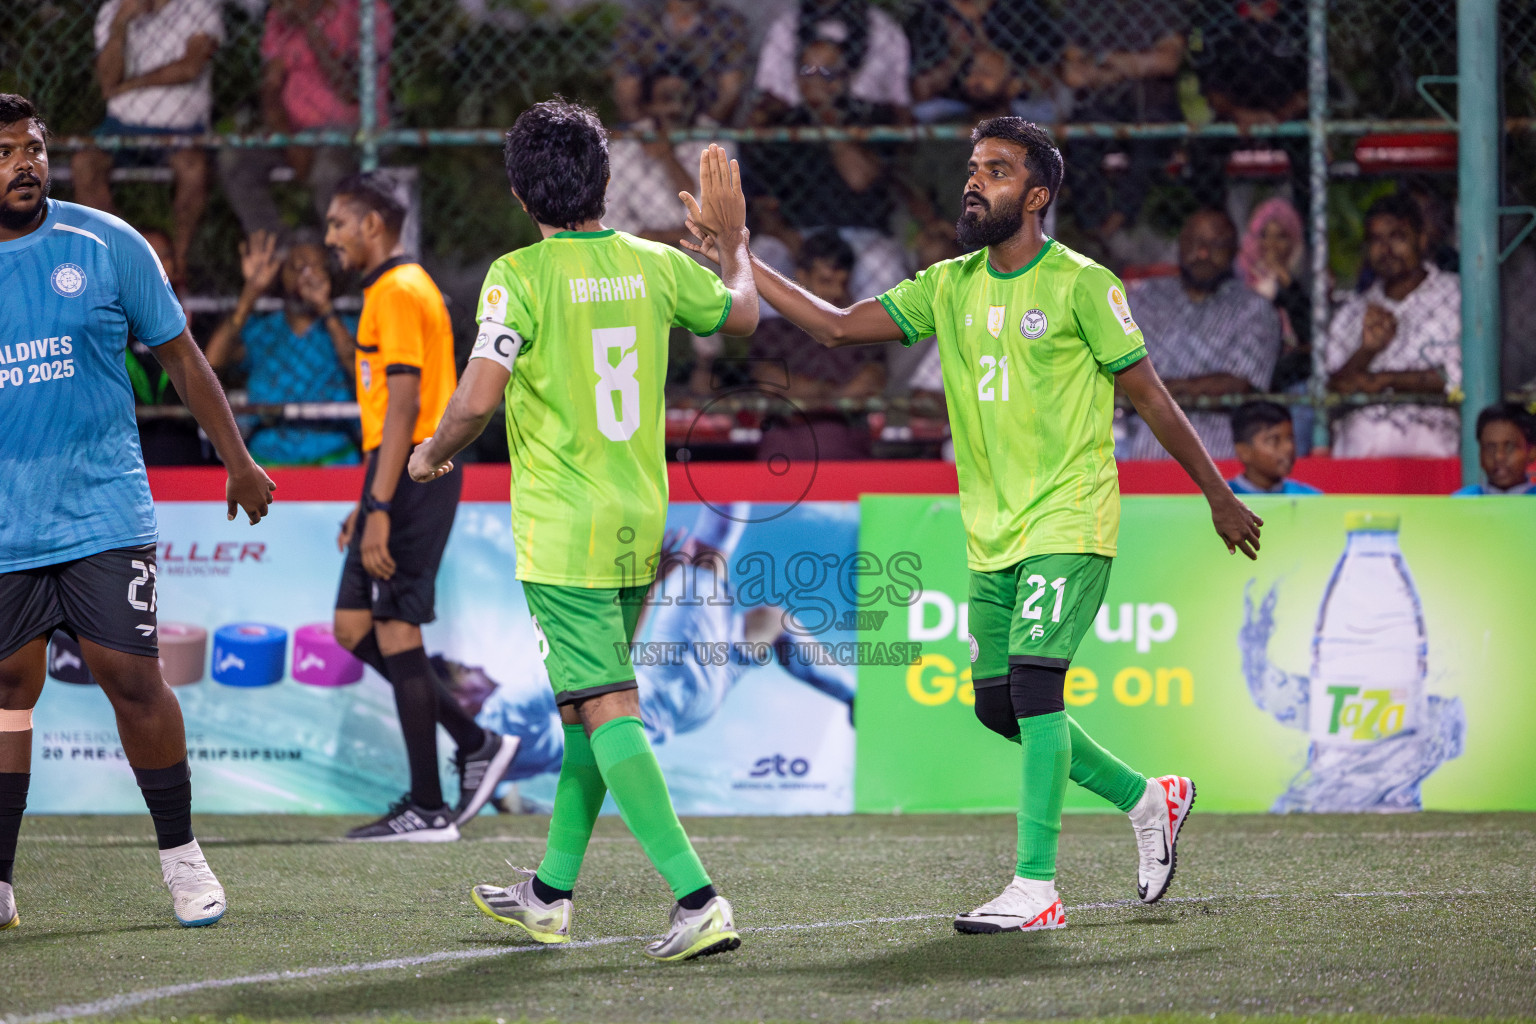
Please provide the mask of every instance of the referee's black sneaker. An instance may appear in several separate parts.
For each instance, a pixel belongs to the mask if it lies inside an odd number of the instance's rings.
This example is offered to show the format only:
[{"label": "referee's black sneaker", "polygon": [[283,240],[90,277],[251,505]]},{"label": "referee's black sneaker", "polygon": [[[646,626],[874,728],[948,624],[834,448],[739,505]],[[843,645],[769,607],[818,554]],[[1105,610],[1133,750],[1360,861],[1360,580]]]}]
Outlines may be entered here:
[{"label": "referee's black sneaker", "polygon": [[350,830],[345,837],[348,841],[433,843],[457,841],[460,837],[452,809],[445,805],[436,809],[427,809],[414,804],[408,794],[392,806],[386,815],[372,823]]},{"label": "referee's black sneaker", "polygon": [[479,750],[466,755],[461,752],[458,763],[460,778],[460,801],[454,812],[455,825],[462,826],[468,823],[494,795],[496,789],[515,757],[520,743],[520,738],[503,735],[486,730],[486,740]]}]

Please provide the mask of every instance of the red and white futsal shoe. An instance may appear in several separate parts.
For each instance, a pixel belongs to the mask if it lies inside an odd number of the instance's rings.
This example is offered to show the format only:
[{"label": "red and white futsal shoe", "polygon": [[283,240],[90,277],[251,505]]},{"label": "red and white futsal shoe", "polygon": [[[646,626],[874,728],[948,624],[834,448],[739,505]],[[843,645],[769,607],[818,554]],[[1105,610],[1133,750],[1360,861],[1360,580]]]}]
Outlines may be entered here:
[{"label": "red and white futsal shoe", "polygon": [[956,916],[954,923],[957,932],[978,934],[1011,931],[1033,931],[1061,929],[1067,925],[1063,906],[1052,881],[1039,881],[1016,876],[1000,896],[970,912]]},{"label": "red and white futsal shoe", "polygon": [[1129,813],[1137,843],[1139,859],[1137,885],[1138,895],[1142,902],[1149,904],[1157,902],[1166,892],[1174,876],[1177,860],[1176,852],[1179,833],[1191,810],[1196,797],[1196,789],[1191,779],[1179,776],[1165,776],[1149,780],[1143,797]]}]

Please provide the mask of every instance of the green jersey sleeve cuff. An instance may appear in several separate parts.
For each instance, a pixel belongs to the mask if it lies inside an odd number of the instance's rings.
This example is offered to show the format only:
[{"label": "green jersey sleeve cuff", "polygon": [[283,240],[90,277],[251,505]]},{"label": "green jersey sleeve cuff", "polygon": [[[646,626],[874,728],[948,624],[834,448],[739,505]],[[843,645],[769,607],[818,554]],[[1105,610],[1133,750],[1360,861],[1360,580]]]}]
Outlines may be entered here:
[{"label": "green jersey sleeve cuff", "polygon": [[878,300],[904,334],[903,345],[909,347],[921,340],[921,337],[910,322],[895,304],[888,294],[883,294],[878,297]]},{"label": "green jersey sleeve cuff", "polygon": [[727,292],[723,309],[719,318],[715,325],[710,330],[698,333],[700,337],[706,337],[717,333],[722,329],[729,317],[732,307],[733,300],[731,295]]},{"label": "green jersey sleeve cuff", "polygon": [[1128,368],[1147,356],[1147,348],[1143,345],[1110,363],[1105,365],[1105,369],[1111,373],[1117,373]]}]

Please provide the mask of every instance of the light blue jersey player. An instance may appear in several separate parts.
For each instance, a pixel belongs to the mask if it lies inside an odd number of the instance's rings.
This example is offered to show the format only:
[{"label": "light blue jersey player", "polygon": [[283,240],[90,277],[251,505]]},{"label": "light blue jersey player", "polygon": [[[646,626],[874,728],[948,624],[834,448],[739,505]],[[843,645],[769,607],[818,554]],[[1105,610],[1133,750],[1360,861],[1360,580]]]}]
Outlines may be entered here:
[{"label": "light blue jersey player", "polygon": [[[778,653],[786,643],[805,653],[814,644],[785,631],[784,611],[768,605],[741,610],[729,583],[729,564],[744,529],[750,506],[737,502],[724,517],[705,505],[687,534],[669,534],[664,543],[662,567],[637,630],[657,651],[675,650],[680,656],[655,659],[663,664],[635,664],[642,720],[652,744],[661,744],[674,735],[695,731],[711,721],[741,677],[758,664],[748,654],[756,645],[771,644]],[[506,778],[514,781],[560,769],[563,732],[552,694],[545,688],[525,695],[500,686],[487,697],[476,720],[485,728],[520,737],[521,743]],[[851,670],[828,659],[803,655],[777,658],[785,671],[852,709],[857,687]]]},{"label": "light blue jersey player", "polygon": [[32,712],[44,684],[47,638],[60,627],[78,639],[86,664],[116,709],[122,747],[155,822],[164,882],[171,891],[176,918],[187,927],[211,924],[224,914],[227,898],[192,836],[190,775],[180,706],[159,672],[156,618],[155,517],[137,431],[124,352],[132,339],[151,348],[229,468],[228,518],[241,506],[254,524],[266,513],[273,486],[243,445],[222,391],[192,337],[160,263],[145,239],[119,219],[81,206],[50,200],[46,128],[28,99],[0,93],[0,336],[0,930],[19,924],[12,884],[16,842],[30,779]]}]

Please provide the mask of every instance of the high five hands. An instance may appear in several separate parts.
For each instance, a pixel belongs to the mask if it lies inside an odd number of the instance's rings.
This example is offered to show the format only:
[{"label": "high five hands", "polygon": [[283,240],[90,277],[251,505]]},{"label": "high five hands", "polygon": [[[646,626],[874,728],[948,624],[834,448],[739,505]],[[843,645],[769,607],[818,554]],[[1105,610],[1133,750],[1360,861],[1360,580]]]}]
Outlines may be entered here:
[{"label": "high five hands", "polygon": [[723,236],[745,231],[746,207],[738,162],[729,158],[724,149],[712,142],[700,155],[700,199],[685,191],[678,195],[687,210],[686,226],[695,238],[681,240],[680,245],[717,263],[719,256],[716,240]]}]

